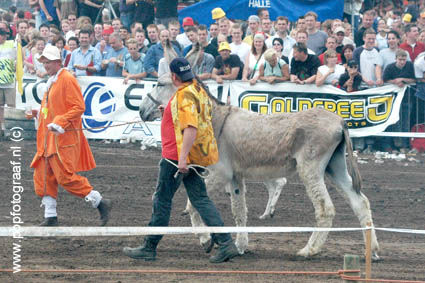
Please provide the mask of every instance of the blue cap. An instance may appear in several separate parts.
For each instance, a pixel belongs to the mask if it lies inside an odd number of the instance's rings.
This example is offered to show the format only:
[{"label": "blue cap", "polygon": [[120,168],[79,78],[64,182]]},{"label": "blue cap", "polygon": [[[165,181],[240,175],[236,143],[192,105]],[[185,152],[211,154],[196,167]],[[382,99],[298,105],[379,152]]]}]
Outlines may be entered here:
[{"label": "blue cap", "polygon": [[188,81],[194,78],[194,76],[192,72],[191,67],[188,61],[184,58],[176,58],[172,60],[170,64],[170,68],[171,72],[176,74],[183,82]]}]

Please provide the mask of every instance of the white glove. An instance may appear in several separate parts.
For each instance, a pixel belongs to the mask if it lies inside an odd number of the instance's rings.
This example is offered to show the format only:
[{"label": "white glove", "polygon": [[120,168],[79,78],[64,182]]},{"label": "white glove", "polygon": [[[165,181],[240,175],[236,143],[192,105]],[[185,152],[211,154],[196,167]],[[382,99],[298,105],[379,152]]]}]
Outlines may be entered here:
[{"label": "white glove", "polygon": [[65,131],[62,127],[54,123],[51,123],[47,125],[48,130],[52,131],[55,135],[63,134]]}]

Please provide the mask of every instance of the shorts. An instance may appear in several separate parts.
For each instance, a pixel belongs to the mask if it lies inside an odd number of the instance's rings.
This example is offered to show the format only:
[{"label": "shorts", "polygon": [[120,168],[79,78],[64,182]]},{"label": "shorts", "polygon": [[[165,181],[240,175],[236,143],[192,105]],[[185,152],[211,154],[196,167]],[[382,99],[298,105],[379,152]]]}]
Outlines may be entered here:
[{"label": "shorts", "polygon": [[0,88],[0,106],[4,106],[6,104],[10,107],[15,107],[16,105],[16,88]]}]

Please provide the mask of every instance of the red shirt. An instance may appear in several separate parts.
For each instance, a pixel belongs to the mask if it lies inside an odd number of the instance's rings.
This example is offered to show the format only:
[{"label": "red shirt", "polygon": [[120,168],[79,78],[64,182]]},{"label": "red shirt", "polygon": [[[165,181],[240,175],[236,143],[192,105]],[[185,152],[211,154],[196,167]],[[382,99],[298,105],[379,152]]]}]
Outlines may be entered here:
[{"label": "red shirt", "polygon": [[174,126],[172,118],[171,109],[171,98],[169,102],[164,110],[164,112],[161,123],[161,130],[162,152],[162,157],[172,160],[178,161],[178,154]]},{"label": "red shirt", "polygon": [[422,43],[417,41],[413,49],[407,42],[400,44],[399,48],[400,48],[407,51],[409,53],[411,61],[414,62],[415,58],[421,53],[425,51],[425,45]]}]

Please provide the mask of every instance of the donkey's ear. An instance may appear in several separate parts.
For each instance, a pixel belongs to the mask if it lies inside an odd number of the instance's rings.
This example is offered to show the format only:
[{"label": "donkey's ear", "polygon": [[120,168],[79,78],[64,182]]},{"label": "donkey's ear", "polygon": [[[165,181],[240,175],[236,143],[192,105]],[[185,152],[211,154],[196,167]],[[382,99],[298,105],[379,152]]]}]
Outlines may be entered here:
[{"label": "donkey's ear", "polygon": [[159,77],[157,81],[158,81],[158,84],[162,84],[164,85],[168,84],[172,84],[171,74],[172,73],[169,72],[165,73]]}]

